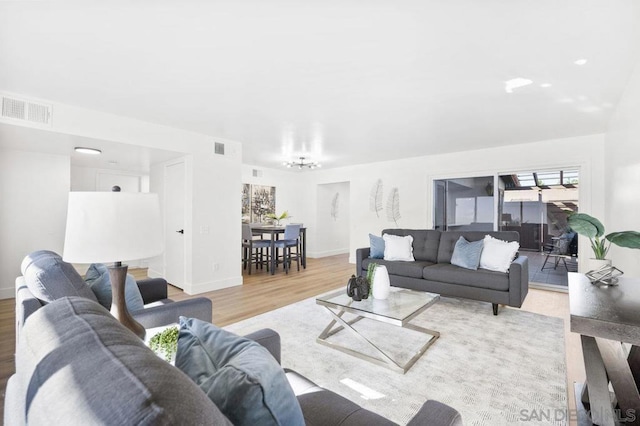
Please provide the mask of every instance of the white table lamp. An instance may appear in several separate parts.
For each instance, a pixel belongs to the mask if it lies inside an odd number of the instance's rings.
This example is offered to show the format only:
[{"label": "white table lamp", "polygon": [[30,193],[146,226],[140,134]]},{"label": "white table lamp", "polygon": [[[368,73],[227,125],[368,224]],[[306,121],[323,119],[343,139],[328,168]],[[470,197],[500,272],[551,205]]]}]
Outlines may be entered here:
[{"label": "white table lamp", "polygon": [[122,265],[122,261],[144,259],[156,256],[163,252],[163,237],[158,194],[115,192],[69,192],[69,198],[63,260],[72,263],[114,263],[109,268],[112,289],[112,313],[120,322],[144,339],[145,329],[130,316],[125,303],[125,282],[128,266]]}]

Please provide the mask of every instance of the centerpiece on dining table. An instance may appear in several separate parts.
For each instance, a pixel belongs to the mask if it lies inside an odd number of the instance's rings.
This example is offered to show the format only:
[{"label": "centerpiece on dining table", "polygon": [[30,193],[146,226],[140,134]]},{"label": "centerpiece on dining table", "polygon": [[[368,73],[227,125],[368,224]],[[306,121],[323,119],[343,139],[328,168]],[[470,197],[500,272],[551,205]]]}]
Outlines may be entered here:
[{"label": "centerpiece on dining table", "polygon": [[266,214],[266,217],[272,220],[273,225],[277,226],[281,226],[281,221],[292,217],[293,216],[289,215],[288,211],[284,211],[282,214],[278,215],[274,213],[270,213]]}]

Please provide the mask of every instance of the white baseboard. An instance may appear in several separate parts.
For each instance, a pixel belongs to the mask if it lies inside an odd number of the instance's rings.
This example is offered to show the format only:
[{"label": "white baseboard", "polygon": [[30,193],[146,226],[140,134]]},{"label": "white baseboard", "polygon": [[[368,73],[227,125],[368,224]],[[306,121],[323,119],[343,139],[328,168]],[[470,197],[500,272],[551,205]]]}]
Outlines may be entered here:
[{"label": "white baseboard", "polygon": [[14,298],[15,296],[15,291],[16,291],[14,287],[10,288],[0,288],[0,299],[7,299]]},{"label": "white baseboard", "polygon": [[149,268],[147,271],[147,276],[150,278],[164,278],[164,274],[158,271],[153,270]]},{"label": "white baseboard", "polygon": [[242,276],[238,276],[225,279],[195,284],[196,285],[187,286],[182,290],[189,295],[194,295],[203,293],[241,285],[243,281]]},{"label": "white baseboard", "polygon": [[310,258],[319,258],[332,256],[336,255],[349,253],[349,248],[343,248],[339,249],[325,251],[315,252],[307,252],[307,257]]}]

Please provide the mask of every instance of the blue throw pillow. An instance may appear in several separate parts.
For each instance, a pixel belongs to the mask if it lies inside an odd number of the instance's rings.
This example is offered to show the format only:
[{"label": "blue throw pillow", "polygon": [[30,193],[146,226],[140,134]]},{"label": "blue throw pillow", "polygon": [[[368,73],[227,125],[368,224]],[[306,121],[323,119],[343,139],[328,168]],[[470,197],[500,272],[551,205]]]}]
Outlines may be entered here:
[{"label": "blue throw pillow", "polygon": [[376,236],[372,234],[369,234],[370,244],[370,258],[383,259],[384,257],[385,246],[385,242],[383,238]]},{"label": "blue throw pillow", "polygon": [[461,236],[456,243],[451,260],[451,264],[468,269],[477,270],[479,265],[484,244],[483,240],[472,242],[467,241],[464,237]]},{"label": "blue throw pillow", "polygon": [[305,424],[300,406],[283,370],[267,349],[252,340],[238,336],[206,322],[190,318],[180,317],[180,327],[175,365],[191,378],[209,397],[234,425],[284,425],[301,426]]},{"label": "blue throw pillow", "polygon": [[[108,268],[103,264],[91,264],[85,275],[85,280],[95,295],[99,303],[110,311],[112,302],[112,288]],[[125,284],[125,303],[130,313],[144,309],[144,302],[136,282],[132,275],[127,274]]]},{"label": "blue throw pillow", "polygon": [[54,252],[46,250],[40,250],[27,255],[24,259],[21,266],[21,270],[28,288],[35,297],[45,303],[49,303],[64,297],[75,296],[83,297],[97,302],[97,300],[94,294],[87,285],[80,275],[71,264],[63,261],[61,256]]}]

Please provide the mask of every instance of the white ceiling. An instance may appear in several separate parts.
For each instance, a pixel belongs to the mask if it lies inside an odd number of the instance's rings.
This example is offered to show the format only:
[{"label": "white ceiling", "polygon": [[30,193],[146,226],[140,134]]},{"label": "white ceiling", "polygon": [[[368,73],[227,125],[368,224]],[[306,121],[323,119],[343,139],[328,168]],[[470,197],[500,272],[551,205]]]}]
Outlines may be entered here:
[{"label": "white ceiling", "polygon": [[[232,1],[198,2],[0,2],[0,90],[136,118],[243,142],[243,163],[276,168],[284,161],[304,154],[328,167],[603,132],[638,56],[640,8],[631,0],[512,0],[282,1]],[[533,80],[533,84],[505,93],[505,81],[518,77]],[[586,65],[575,65],[574,60],[587,59]]]}]

